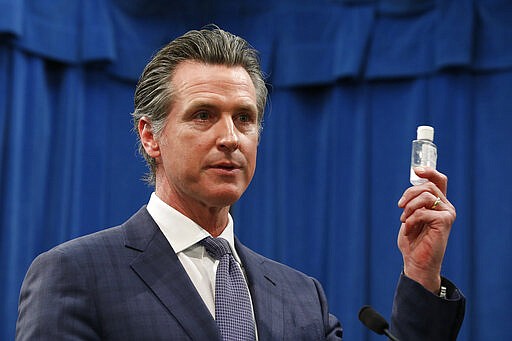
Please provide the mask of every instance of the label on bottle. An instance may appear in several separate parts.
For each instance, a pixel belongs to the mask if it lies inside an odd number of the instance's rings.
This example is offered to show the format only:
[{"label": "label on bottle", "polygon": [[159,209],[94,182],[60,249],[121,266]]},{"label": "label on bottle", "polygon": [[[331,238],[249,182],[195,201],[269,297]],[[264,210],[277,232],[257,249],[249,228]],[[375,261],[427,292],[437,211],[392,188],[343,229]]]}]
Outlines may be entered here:
[{"label": "label on bottle", "polygon": [[418,177],[412,168],[421,166],[426,167],[436,168],[437,158],[437,147],[432,142],[425,140],[414,140],[412,146],[411,162],[410,175],[410,182],[414,185],[418,185],[427,182],[428,180]]}]

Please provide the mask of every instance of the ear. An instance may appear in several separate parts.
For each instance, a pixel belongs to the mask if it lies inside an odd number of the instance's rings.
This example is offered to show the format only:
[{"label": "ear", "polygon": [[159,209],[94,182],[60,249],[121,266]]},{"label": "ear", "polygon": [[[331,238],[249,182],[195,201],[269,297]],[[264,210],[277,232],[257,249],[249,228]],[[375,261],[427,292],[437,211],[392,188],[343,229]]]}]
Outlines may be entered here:
[{"label": "ear", "polygon": [[148,155],[153,158],[156,158],[160,156],[160,151],[158,142],[154,136],[150,122],[144,115],[138,122],[138,131],[142,145]]}]

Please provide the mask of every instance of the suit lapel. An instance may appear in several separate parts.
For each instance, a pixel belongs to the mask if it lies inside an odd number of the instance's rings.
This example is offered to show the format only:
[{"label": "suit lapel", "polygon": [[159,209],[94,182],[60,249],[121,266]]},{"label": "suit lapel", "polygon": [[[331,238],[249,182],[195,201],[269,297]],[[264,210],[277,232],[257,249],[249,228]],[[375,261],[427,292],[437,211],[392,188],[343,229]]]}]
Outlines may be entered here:
[{"label": "suit lapel", "polygon": [[219,331],[215,321],[195,288],[172,248],[145,208],[143,208],[125,224],[126,247],[139,250],[141,254],[130,264],[132,268],[175,318],[191,338],[195,340],[203,339],[208,340],[219,339]]},{"label": "suit lapel", "polygon": [[242,262],[248,280],[248,284],[254,308],[259,340],[284,339],[284,315],[282,293],[276,278],[267,268],[264,263],[267,260],[246,247],[235,238],[235,242],[236,248]]}]

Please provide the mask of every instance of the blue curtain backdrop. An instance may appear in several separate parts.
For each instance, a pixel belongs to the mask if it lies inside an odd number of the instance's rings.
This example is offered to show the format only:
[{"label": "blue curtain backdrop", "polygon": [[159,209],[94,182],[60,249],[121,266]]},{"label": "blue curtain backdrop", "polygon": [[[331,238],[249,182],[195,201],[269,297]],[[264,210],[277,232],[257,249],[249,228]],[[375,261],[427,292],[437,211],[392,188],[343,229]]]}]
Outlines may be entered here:
[{"label": "blue curtain backdrop", "polygon": [[433,124],[439,149],[438,168],[449,176],[449,197],[459,210],[442,272],[457,283],[468,298],[467,314],[459,340],[506,340],[512,335],[509,307],[512,303],[512,186],[508,180],[512,173],[512,2],[505,0],[388,0],[188,1],[140,0],[0,0],[0,340],[13,339],[19,289],[29,264],[37,254],[71,238],[118,224],[147,202],[151,190],[140,180],[146,168],[137,154],[130,119],[133,91],[139,74],[156,49],[187,30],[214,23],[247,39],[260,51],[272,96],[266,115],[255,178],[242,200],[233,208],[236,231],[241,240],[259,252],[297,268],[321,280],[329,298],[331,310],[342,320],[346,340],[379,340],[357,322],[357,313],[362,304],[371,304],[389,317],[394,288],[401,269],[401,256],[395,245],[400,213],[396,203],[408,184],[410,148],[417,124]]}]

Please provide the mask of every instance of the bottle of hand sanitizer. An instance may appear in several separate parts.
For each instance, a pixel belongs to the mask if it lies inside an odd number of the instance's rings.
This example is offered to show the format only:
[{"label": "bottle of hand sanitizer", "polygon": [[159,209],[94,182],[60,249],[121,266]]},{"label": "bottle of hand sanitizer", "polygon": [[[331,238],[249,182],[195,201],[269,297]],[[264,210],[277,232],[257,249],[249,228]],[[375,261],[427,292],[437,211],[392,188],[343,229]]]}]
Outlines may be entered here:
[{"label": "bottle of hand sanitizer", "polygon": [[428,181],[417,176],[413,169],[414,167],[423,166],[423,167],[427,166],[435,169],[437,160],[437,146],[433,143],[434,139],[434,128],[430,126],[419,126],[417,129],[417,139],[412,142],[411,168],[410,169],[410,181],[412,185],[419,185]]}]

